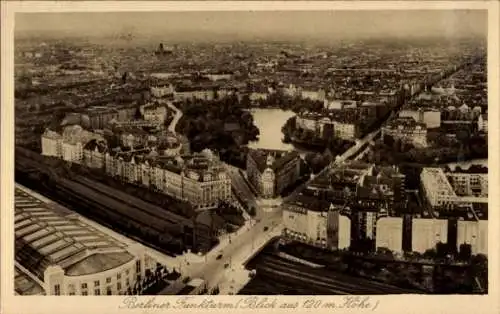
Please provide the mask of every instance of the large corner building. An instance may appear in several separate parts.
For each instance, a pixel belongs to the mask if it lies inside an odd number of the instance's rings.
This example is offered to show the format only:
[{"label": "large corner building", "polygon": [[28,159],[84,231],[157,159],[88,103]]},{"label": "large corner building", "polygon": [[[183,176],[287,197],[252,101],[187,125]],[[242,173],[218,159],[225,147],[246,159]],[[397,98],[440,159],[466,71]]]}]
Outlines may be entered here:
[{"label": "large corner building", "polygon": [[247,172],[249,181],[263,198],[275,198],[286,188],[298,180],[300,176],[300,158],[298,153],[294,151],[288,152],[286,151],[262,149],[256,150],[251,149],[248,154],[247,161]]}]

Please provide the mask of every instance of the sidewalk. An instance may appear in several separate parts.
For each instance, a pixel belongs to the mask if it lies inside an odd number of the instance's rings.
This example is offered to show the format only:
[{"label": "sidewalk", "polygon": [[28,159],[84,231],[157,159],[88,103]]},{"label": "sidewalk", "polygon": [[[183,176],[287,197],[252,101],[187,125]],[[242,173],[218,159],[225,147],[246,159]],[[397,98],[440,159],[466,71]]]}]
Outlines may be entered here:
[{"label": "sidewalk", "polygon": [[247,220],[243,226],[235,232],[230,234],[225,234],[219,237],[219,241],[220,241],[218,245],[212,248],[212,250],[206,254],[209,259],[214,255],[218,255],[220,251],[223,251],[230,243],[230,239],[233,238],[233,239],[244,234],[245,233],[249,231],[254,224],[251,220]]},{"label": "sidewalk", "polygon": [[222,281],[219,283],[220,295],[237,294],[251,279],[250,275],[250,271],[246,270],[241,264],[240,267],[236,267],[231,270],[228,274],[230,276],[224,276]]},{"label": "sidewalk", "polygon": [[231,199],[234,206],[242,211],[242,215],[245,220],[247,221],[251,219],[252,218],[245,208],[242,206],[234,194],[234,192],[232,192]]},{"label": "sidewalk", "polygon": [[218,285],[220,290],[220,295],[237,294],[251,279],[250,275],[251,271],[245,268],[244,264],[258,252],[266,244],[274,237],[280,234],[281,230],[279,225],[268,234],[263,237],[259,237],[259,240],[250,251],[250,255],[247,250],[239,250],[234,257],[235,265],[226,271],[219,277],[214,280],[214,286]]}]

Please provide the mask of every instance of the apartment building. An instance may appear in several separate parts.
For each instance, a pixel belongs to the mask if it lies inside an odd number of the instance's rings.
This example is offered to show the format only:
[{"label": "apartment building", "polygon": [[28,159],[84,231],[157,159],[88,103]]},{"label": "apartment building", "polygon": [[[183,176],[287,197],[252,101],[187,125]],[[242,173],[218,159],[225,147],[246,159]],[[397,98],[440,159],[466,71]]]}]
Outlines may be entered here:
[{"label": "apartment building", "polygon": [[395,140],[397,139],[403,142],[411,144],[419,148],[423,148],[427,147],[427,133],[426,124],[417,122],[411,117],[407,118],[398,118],[393,120],[386,125],[382,129],[382,136],[390,136]]},{"label": "apartment building", "polygon": [[205,87],[194,87],[176,87],[174,94],[174,99],[182,101],[189,100],[195,100],[197,99],[202,100],[206,100],[210,101],[215,99],[215,91],[214,87],[209,86]]},{"label": "apartment building", "polygon": [[[396,250],[402,250],[402,233],[397,238],[392,234],[396,232],[398,219],[388,219],[388,215],[394,210],[396,204],[400,203],[404,195],[404,177],[396,167],[380,167],[370,164],[352,161],[344,163],[322,175],[315,178],[299,196],[298,200],[286,204],[287,211],[310,214],[306,210],[313,210],[327,212],[323,219],[327,221],[326,227],[327,236],[325,244],[312,244],[318,246],[322,245],[328,248],[343,248],[359,244],[366,240],[374,240],[374,244]],[[288,212],[283,216],[287,230],[286,235],[291,238],[294,234],[297,241],[310,242],[314,228],[309,225],[306,233],[306,224],[303,220],[295,226],[295,221],[300,221],[298,214],[293,214],[294,220],[286,216]],[[318,228],[324,232],[324,222],[318,222]],[[316,220],[308,218],[310,222]],[[334,230],[344,230],[338,232]]]},{"label": "apartment building", "polygon": [[91,107],[86,110],[90,121],[90,125],[92,129],[96,130],[97,129],[104,129],[111,120],[118,120],[120,115],[118,110],[115,108],[111,108],[104,106],[94,106],[96,107]]},{"label": "apartment building", "polygon": [[416,122],[425,124],[427,129],[435,128],[439,128],[441,125],[441,112],[436,108],[426,108],[428,109],[420,108],[403,108],[399,113],[399,117],[404,118],[413,118]]},{"label": "apartment building", "polygon": [[427,250],[435,249],[437,244],[440,242],[445,243],[447,242],[448,234],[448,220],[444,219],[424,218],[412,218],[412,251],[423,253]]},{"label": "apartment building", "polygon": [[80,125],[70,125],[63,128],[62,132],[60,133],[47,129],[41,137],[42,151],[42,155],[56,157],[70,162],[81,163],[84,155],[83,149],[86,144],[92,140],[104,141],[101,135],[85,130]]},{"label": "apartment building", "polygon": [[298,180],[300,176],[300,158],[297,152],[293,151],[289,152],[285,151],[261,149],[257,150],[251,149],[248,154],[247,159],[247,172],[249,181],[257,190],[261,197],[266,198],[273,198],[278,196],[286,188]]},{"label": "apartment building", "polygon": [[325,90],[321,89],[317,90],[311,89],[313,90],[306,89],[304,88],[300,90],[300,97],[303,99],[307,99],[313,101],[318,101],[322,102],[324,101],[326,97],[326,93]]},{"label": "apartment building", "polygon": [[230,80],[233,76],[233,74],[229,73],[209,73],[203,75],[209,79],[209,80],[213,81],[226,80]]},{"label": "apartment building", "polygon": [[136,119],[138,120],[119,121],[115,121],[117,120],[110,121],[110,124],[118,128],[145,128],[162,129],[164,126],[164,124],[154,120],[144,120]]},{"label": "apartment building", "polygon": [[322,201],[310,196],[300,195],[294,200],[285,204],[283,211],[283,236],[287,239],[330,250],[337,250],[346,249],[350,247],[351,222],[349,217],[343,214],[339,208],[332,206],[328,202]]},{"label": "apartment building", "polygon": [[382,217],[377,220],[376,226],[377,231],[376,238],[376,248],[386,248],[394,252],[402,253],[403,249],[403,217]]},{"label": "apartment building", "polygon": [[141,109],[143,115],[143,119],[146,121],[150,121],[157,124],[163,124],[167,117],[168,111],[165,105],[155,104],[150,104],[143,106]]},{"label": "apartment building", "polygon": [[429,206],[435,209],[444,209],[451,210],[457,206],[471,206],[475,203],[482,204],[488,203],[488,178],[487,174],[464,173],[445,173],[444,169],[440,168],[423,168],[420,176],[421,180],[421,192]]},{"label": "apartment building", "polygon": [[63,138],[61,134],[57,132],[53,131],[47,128],[41,137],[41,141],[42,155],[47,156],[58,157],[62,157],[62,148]]},{"label": "apartment building", "polygon": [[330,127],[333,131],[333,136],[346,140],[354,140],[358,135],[358,127],[355,120],[355,116],[348,117],[347,112],[327,115],[323,115],[319,114],[306,112],[296,116],[296,126],[301,129],[315,132],[317,134],[323,134],[324,129]]},{"label": "apartment building", "polygon": [[488,197],[488,173],[479,173],[457,172],[452,172],[450,173],[445,173],[448,179],[455,192],[459,196],[467,196]]},{"label": "apartment building", "polygon": [[200,154],[172,157],[154,157],[140,152],[136,154],[128,152],[114,155],[107,154],[105,158],[106,162],[106,173],[130,183],[140,185],[166,194],[178,199],[189,201],[197,209],[216,208],[221,201],[229,201],[231,197],[231,181],[220,161],[207,151]]},{"label": "apartment building", "polygon": [[459,220],[457,223],[457,249],[459,249],[461,244],[469,244],[471,247],[471,254],[481,254],[488,255],[488,220],[472,220]]},{"label": "apartment building", "polygon": [[175,93],[175,88],[172,84],[169,84],[165,85],[151,86],[150,89],[151,95],[155,97],[160,98],[164,97],[169,96],[173,97]]}]

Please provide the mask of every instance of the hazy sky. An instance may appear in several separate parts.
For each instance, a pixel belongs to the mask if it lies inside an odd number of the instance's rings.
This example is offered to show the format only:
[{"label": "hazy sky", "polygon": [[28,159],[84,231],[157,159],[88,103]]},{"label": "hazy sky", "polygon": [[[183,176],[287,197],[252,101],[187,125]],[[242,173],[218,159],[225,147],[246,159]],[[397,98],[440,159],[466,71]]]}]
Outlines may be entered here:
[{"label": "hazy sky", "polygon": [[487,36],[487,11],[469,10],[445,10],[412,11],[391,10],[389,11],[273,11],[201,12],[146,12],[134,13],[130,12],[112,13],[21,13],[16,14],[15,30],[17,35],[26,34],[62,32],[86,35],[108,35],[131,31],[136,35],[162,36],[176,38],[187,36],[226,36],[246,38],[256,36],[277,39],[281,37],[314,38],[323,39],[358,36],[431,36],[435,35],[456,36]]}]

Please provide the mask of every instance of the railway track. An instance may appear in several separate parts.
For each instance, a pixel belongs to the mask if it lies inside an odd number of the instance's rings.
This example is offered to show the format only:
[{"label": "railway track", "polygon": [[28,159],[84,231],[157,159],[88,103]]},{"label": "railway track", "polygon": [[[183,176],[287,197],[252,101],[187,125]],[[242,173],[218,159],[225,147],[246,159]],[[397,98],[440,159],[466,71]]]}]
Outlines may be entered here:
[{"label": "railway track", "polygon": [[258,274],[262,271],[267,273],[271,272],[281,277],[286,277],[294,279],[298,281],[305,281],[320,286],[325,287],[339,294],[389,294],[420,293],[416,290],[405,289],[366,279],[350,276],[342,273],[329,270],[320,270],[305,266],[292,261],[287,260],[269,253],[264,253],[257,269]]},{"label": "railway track", "polygon": [[[193,226],[191,219],[186,218],[159,207],[143,201],[118,190],[96,181],[77,174],[73,179],[60,178],[62,177],[57,178],[61,185],[70,185],[77,190],[80,187],[93,191],[93,196],[102,198],[103,201],[109,201],[115,204],[117,200],[120,204],[118,205],[122,207],[124,203],[129,207],[174,225],[182,224],[191,227]],[[19,164],[19,168],[25,170],[29,168],[32,168],[46,174],[51,174],[51,170],[44,164],[38,161],[37,158],[29,158],[25,156],[17,154],[15,162]],[[100,196],[95,196],[97,192]]]},{"label": "railway track", "polygon": [[134,197],[132,197],[127,194],[95,181],[78,175],[75,179],[78,183],[90,189],[98,191],[109,198],[136,209],[170,223],[174,225],[177,224],[184,224],[192,227],[192,221],[186,218],[168,211],[158,206],[152,205]]},{"label": "railway track", "polygon": [[[96,191],[77,183],[70,181],[62,182],[57,186],[68,193],[72,193],[74,197],[75,197],[81,201],[93,203],[93,204],[103,208],[108,212],[115,212],[117,208],[120,208],[120,214],[127,218],[140,223],[145,221],[149,221],[149,227],[150,227],[159,232],[165,232],[165,224],[162,223],[162,218],[158,215],[150,215],[142,211],[132,208],[125,204],[121,204],[116,200],[108,197],[104,197]],[[85,197],[81,196],[85,195]]]},{"label": "railway track", "polygon": [[[21,148],[21,154],[16,148],[16,170],[29,175],[31,173],[48,175],[49,179],[56,188],[51,194],[56,196],[62,203],[69,204],[75,211],[80,212],[86,216],[98,216],[103,224],[116,226],[121,225],[123,229],[133,227],[140,230],[148,230],[149,235],[163,239],[176,238],[181,233],[191,239],[192,234],[186,234],[185,227],[197,229],[192,220],[170,212],[168,210],[148,203],[100,183],[82,176],[76,176],[71,180],[58,175],[46,164],[40,161],[41,156],[31,152],[24,152]],[[209,235],[198,230],[196,234],[197,242],[213,241]],[[82,206],[88,207],[82,212]]]},{"label": "railway track", "polygon": [[294,270],[284,270],[283,268],[277,267],[273,265],[266,265],[258,268],[259,274],[263,272],[273,276],[279,276],[281,280],[285,281],[289,284],[293,284],[300,281],[302,285],[313,286],[316,293],[321,293],[337,295],[346,295],[351,293],[346,292],[345,289],[340,289],[328,283],[320,282],[313,278],[306,276],[301,272],[298,272]]}]

